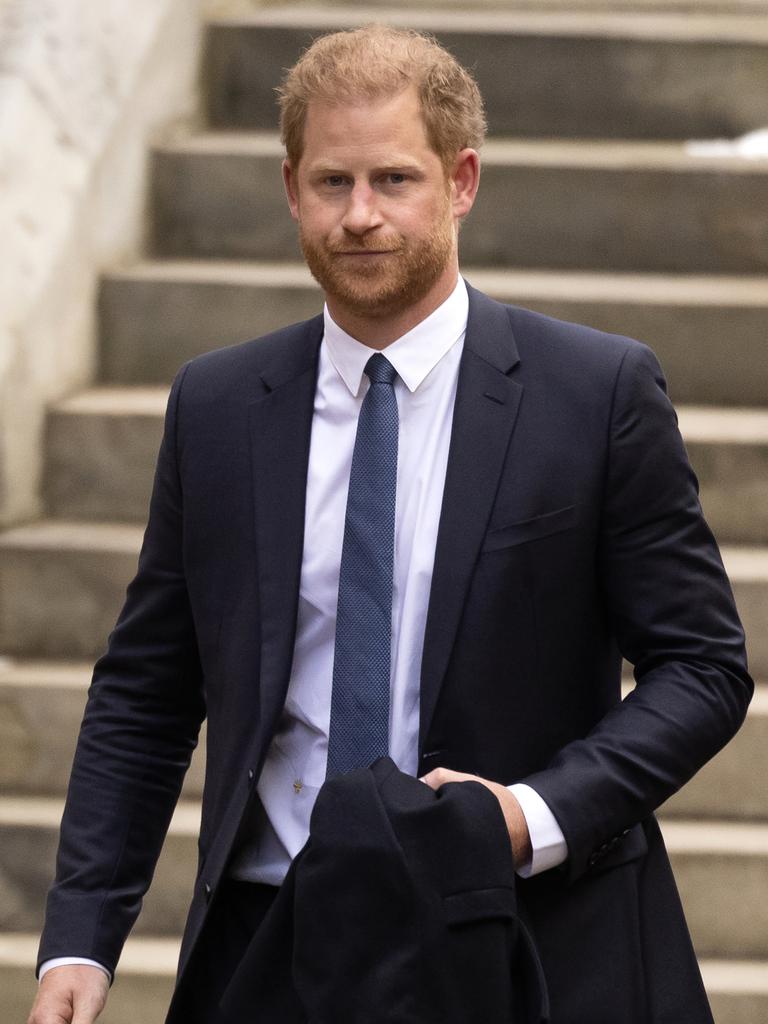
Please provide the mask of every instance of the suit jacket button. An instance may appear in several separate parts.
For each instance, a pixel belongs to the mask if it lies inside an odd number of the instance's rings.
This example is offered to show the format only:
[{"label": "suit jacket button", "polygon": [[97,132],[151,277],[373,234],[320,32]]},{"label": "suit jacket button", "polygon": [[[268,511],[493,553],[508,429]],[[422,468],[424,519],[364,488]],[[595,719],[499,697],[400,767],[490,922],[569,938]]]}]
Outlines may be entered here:
[{"label": "suit jacket button", "polygon": [[204,893],[206,902],[210,902],[212,891],[210,884],[204,882]]},{"label": "suit jacket button", "polygon": [[252,782],[254,780],[255,774],[254,770],[251,768],[249,768],[248,773],[248,780]]}]

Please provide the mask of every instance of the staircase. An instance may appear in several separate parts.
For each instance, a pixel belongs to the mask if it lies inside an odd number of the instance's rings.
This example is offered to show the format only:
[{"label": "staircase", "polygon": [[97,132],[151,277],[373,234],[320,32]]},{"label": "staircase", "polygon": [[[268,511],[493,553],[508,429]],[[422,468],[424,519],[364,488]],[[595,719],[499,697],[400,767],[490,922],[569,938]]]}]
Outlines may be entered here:
[{"label": "staircase", "polygon": [[[159,144],[152,155],[151,239],[147,261],[105,274],[100,295],[101,355],[99,381],[51,409],[46,432],[45,519],[0,532],[0,1007],[2,1021],[24,1021],[35,989],[31,974],[67,777],[93,658],[101,651],[136,563],[169,380],[183,361],[207,349],[245,339],[319,311],[322,298],[299,259],[293,223],[284,209],[272,87],[316,32],[379,18],[430,29],[476,72],[488,106],[491,128],[478,203],[462,232],[463,269],[470,282],[500,299],[643,339],[653,346],[665,367],[711,524],[719,539],[747,630],[753,675],[768,682],[768,159],[704,152],[681,140],[736,137],[764,123],[768,73],[768,15],[757,0],[674,4],[675,13],[659,13],[659,0],[562,3],[532,0],[516,5],[486,4],[474,12],[450,2],[440,11],[413,3],[388,13],[382,8],[224,5],[208,22],[204,69],[207,128]],[[662,823],[718,1024],[757,1024],[768,1019],[768,683],[762,683],[738,738],[662,810]],[[105,1024],[160,1024],[171,986],[180,932],[193,878],[201,771],[199,758],[191,771],[147,904],[125,953],[106,1014]]]}]

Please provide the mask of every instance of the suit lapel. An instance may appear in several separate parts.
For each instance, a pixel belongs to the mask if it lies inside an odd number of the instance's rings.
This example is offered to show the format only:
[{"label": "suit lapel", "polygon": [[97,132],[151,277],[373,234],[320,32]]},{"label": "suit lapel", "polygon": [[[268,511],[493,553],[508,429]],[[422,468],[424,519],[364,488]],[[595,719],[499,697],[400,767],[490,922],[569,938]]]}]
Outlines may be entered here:
[{"label": "suit lapel", "polygon": [[422,662],[419,753],[422,753],[450,656],[470,581],[492,509],[504,460],[515,424],[523,387],[506,376],[519,360],[506,308],[469,287],[470,302],[468,324],[459,374],[441,515],[438,532]]},{"label": "suit lapel", "polygon": [[261,372],[265,395],[251,404],[249,411],[256,524],[261,632],[260,689],[261,709],[259,735],[255,750],[262,749],[271,734],[285,699],[293,651],[303,546],[306,484],[319,348],[323,330],[322,316],[308,323],[297,337],[282,342],[277,358]]}]

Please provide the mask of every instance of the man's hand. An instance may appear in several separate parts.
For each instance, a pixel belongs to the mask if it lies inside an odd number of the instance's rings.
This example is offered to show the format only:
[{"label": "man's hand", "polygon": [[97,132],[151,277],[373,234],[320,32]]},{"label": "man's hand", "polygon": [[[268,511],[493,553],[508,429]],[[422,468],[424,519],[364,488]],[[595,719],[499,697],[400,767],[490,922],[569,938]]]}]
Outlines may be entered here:
[{"label": "man's hand", "polygon": [[27,1024],[93,1024],[105,1006],[109,988],[109,980],[103,971],[96,967],[85,965],[65,965],[51,968],[43,977]]},{"label": "man's hand", "polygon": [[476,781],[480,783],[494,793],[499,801],[505,820],[510,839],[515,867],[519,868],[529,862],[532,855],[531,842],[525,817],[515,796],[504,785],[476,776],[440,767],[433,770],[419,780],[436,790],[444,784],[450,782]]}]

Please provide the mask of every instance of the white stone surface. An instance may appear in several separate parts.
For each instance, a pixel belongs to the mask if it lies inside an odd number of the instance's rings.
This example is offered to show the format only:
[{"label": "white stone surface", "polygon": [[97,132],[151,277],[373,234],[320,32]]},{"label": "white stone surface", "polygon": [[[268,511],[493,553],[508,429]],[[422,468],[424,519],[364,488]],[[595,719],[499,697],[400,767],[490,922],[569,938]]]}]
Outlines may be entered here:
[{"label": "white stone surface", "polygon": [[142,237],[147,143],[167,123],[196,114],[195,80],[200,32],[200,0],[4,0],[0,5],[0,283],[0,525],[37,514],[41,430],[45,405],[90,379],[95,365],[94,297],[98,270],[137,254]]}]

